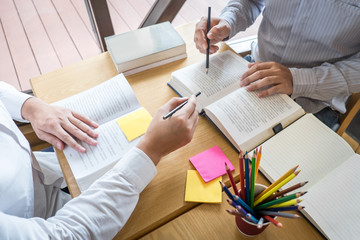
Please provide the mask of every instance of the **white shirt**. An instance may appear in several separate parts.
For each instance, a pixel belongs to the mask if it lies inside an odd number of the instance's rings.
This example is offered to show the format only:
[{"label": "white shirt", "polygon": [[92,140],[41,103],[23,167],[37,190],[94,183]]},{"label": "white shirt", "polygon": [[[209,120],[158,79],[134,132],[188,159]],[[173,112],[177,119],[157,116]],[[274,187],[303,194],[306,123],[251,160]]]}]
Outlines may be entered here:
[{"label": "white shirt", "polygon": [[[60,189],[61,179],[53,179],[52,184],[48,184],[36,160],[32,156],[28,142],[11,119],[23,120],[21,114],[21,106],[29,96],[18,92],[14,88],[3,82],[0,82],[0,162],[2,166],[0,172],[0,239],[112,239],[126,223],[137,203],[139,195],[156,174],[156,168],[147,155],[137,148],[132,149],[107,173],[79,196],[71,200],[53,216],[52,211],[56,211],[66,199],[62,198]],[[40,217],[50,217],[46,220]]]},{"label": "white shirt", "polygon": [[345,102],[352,93],[360,92],[360,0],[354,0],[261,0],[230,0],[220,16],[230,24],[231,30],[230,37],[234,36],[237,32],[242,31],[252,24],[262,10],[263,18],[258,33],[258,43],[253,45],[252,54],[256,61],[274,61],[289,67],[293,77],[293,92],[291,97],[297,101],[307,112],[315,113],[328,106],[342,113],[346,112]]}]

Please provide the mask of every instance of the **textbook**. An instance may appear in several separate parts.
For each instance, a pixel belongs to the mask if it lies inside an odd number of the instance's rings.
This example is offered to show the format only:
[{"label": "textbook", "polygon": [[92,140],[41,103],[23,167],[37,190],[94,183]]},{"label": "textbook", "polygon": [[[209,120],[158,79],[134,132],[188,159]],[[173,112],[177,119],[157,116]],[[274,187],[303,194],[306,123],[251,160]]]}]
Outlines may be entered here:
[{"label": "textbook", "polygon": [[139,72],[178,60],[186,58],[186,46],[184,41],[174,28],[169,22],[164,22],[124,33],[112,36],[106,37],[105,40],[108,51],[119,73],[123,73],[125,76]]},{"label": "textbook", "polygon": [[347,142],[340,136],[325,125],[312,114],[306,114],[290,125],[287,129],[280,132],[262,144],[262,155],[259,170],[272,182],[277,179],[287,170],[297,165],[301,168],[301,172],[287,186],[294,185],[300,182],[309,182],[298,191],[309,191],[301,198],[305,200],[300,204],[306,207],[301,211],[308,219],[323,235],[329,239],[357,239],[360,235],[360,229],[359,218],[360,210],[359,206],[360,200],[360,193],[359,195],[360,183],[359,173],[360,167],[360,155],[356,154]]},{"label": "textbook", "polygon": [[242,75],[248,68],[248,62],[238,55],[231,51],[227,51],[210,57],[209,71],[206,75],[205,68],[205,61],[188,66],[173,72],[168,85],[181,96],[189,96],[201,90],[201,94],[197,99],[197,109],[199,113],[204,113],[212,122],[238,150],[249,151],[271,137],[277,132],[305,114],[305,110],[287,95],[283,94],[279,94],[263,98],[259,98],[255,92],[249,92],[244,88],[240,88],[240,79]]},{"label": "textbook", "polygon": [[81,192],[85,190],[95,181],[115,165],[125,154],[128,150],[139,142],[141,136],[146,130],[151,120],[151,116],[145,109],[141,107],[132,89],[123,74],[120,74],[92,88],[54,103],[56,105],[65,107],[75,111],[97,122],[99,126],[95,131],[100,132],[97,141],[97,146],[91,146],[83,142],[77,141],[88,150],[84,153],[80,153],[70,147],[66,146],[63,151],[72,171]]}]

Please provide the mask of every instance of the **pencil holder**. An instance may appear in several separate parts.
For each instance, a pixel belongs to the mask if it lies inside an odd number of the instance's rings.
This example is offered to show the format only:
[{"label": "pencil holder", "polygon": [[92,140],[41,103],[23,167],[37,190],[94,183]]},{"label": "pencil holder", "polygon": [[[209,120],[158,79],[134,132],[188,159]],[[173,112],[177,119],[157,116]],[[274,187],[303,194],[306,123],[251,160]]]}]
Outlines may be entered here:
[{"label": "pencil holder", "polygon": [[[239,216],[235,216],[235,219],[236,225],[239,231],[243,234],[247,236],[254,236],[262,233],[269,225],[271,223],[266,220],[264,220],[264,222],[261,228],[258,228],[256,223],[251,222],[244,218]],[[256,197],[259,194],[264,190],[266,189],[266,186],[259,184],[255,184],[254,196]],[[242,190],[239,190],[239,194],[241,191]]]}]

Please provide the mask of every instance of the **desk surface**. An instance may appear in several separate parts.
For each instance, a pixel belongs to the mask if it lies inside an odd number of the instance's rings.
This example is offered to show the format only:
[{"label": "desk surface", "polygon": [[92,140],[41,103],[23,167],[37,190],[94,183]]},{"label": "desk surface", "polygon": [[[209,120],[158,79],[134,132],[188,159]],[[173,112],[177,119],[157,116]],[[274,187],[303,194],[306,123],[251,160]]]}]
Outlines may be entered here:
[{"label": "desk surface", "polygon": [[[180,221],[188,216],[199,213],[213,211],[210,215],[218,216],[217,213],[221,207],[220,205],[197,204],[184,202],[184,195],[187,169],[194,169],[189,160],[190,157],[216,145],[220,147],[233,164],[235,168],[235,181],[239,181],[239,170],[236,152],[218,130],[214,128],[208,120],[201,118],[191,143],[163,158],[158,165],[158,174],[141,194],[138,204],[128,222],[114,239],[136,239],[158,228],[154,234],[159,234],[163,228],[159,228],[164,225],[166,232],[174,221]],[[51,103],[87,89],[115,76],[117,72],[108,53],[104,53],[95,57],[35,78],[31,79],[31,84],[35,95],[46,102]],[[186,43],[188,58],[126,77],[140,102],[153,116],[160,106],[176,95],[166,84],[169,80],[171,73],[175,70],[196,62],[203,61],[205,57],[197,51],[193,42],[194,24],[189,24],[176,28]],[[321,238],[321,236],[310,223],[304,220],[295,225],[281,230],[285,234],[289,234],[297,228],[312,239]],[[58,152],[58,157],[72,195],[76,196],[79,192],[66,160],[62,152]],[[229,179],[225,175],[222,180],[226,185],[230,185]],[[179,231],[187,233],[186,229],[174,229],[174,236]],[[202,239],[207,235],[211,236],[211,232],[201,232]],[[259,174],[260,182],[267,183],[263,176]],[[294,238],[303,239],[304,235],[294,235]],[[226,44],[221,47],[226,50]],[[218,218],[216,222],[222,223]],[[208,219],[209,222],[216,223]],[[268,231],[271,236],[272,231]],[[260,235],[265,237],[270,235]]]}]

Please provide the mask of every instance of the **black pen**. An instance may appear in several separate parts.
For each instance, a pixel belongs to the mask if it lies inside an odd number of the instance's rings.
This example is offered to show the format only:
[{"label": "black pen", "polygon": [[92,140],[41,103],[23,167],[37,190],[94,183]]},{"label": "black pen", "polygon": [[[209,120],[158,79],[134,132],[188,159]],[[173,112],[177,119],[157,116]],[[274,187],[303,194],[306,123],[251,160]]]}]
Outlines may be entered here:
[{"label": "black pen", "polygon": [[[208,73],[209,65],[209,55],[210,45],[210,41],[206,34],[207,47],[206,52],[206,73]],[[209,5],[208,9],[208,13],[207,26],[207,34],[210,30],[211,14],[211,8]]]},{"label": "black pen", "polygon": [[[181,104],[175,108],[165,115],[163,117],[164,120],[170,117],[171,116],[185,105],[188,101],[187,99],[186,101],[185,101]],[[195,96],[196,97],[198,97],[201,93],[200,91],[196,93]]]}]

